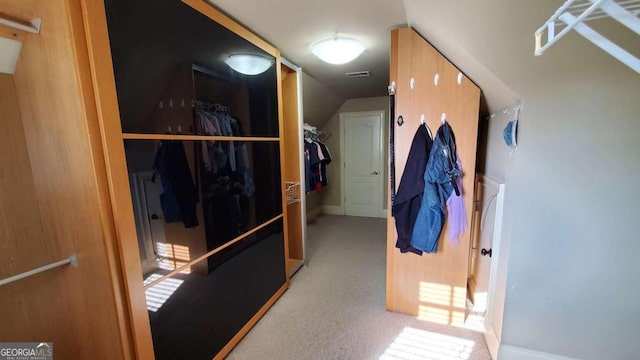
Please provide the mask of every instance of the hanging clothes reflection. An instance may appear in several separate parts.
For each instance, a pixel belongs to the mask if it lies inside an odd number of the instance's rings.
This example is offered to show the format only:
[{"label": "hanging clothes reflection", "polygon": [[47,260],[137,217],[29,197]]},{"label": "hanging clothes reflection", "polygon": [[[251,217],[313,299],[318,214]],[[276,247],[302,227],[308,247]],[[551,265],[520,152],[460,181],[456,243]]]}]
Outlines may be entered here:
[{"label": "hanging clothes reflection", "polygon": [[[250,198],[254,196],[255,190],[247,146],[244,142],[232,141],[213,141],[200,142],[200,170],[199,175],[208,248],[212,249],[224,244],[239,235],[247,231],[254,218]],[[215,103],[209,103],[202,101],[197,101],[195,110],[196,130],[197,135],[226,136],[240,137],[244,135],[242,124],[231,115],[229,107]]]}]

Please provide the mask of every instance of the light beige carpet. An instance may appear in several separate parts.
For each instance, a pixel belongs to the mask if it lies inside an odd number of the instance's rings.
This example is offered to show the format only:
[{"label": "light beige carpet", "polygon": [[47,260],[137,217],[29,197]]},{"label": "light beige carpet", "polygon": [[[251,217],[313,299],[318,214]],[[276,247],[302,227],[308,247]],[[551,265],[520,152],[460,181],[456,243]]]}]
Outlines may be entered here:
[{"label": "light beige carpet", "polygon": [[304,266],[293,278],[290,288],[230,354],[227,359],[253,360],[258,359],[281,360],[297,359],[340,360],[379,359],[390,360],[437,359],[441,360],[490,359],[482,333],[419,320],[414,317],[385,311],[385,281],[386,221],[382,219],[339,216],[322,216],[309,225],[307,245],[308,266]]}]

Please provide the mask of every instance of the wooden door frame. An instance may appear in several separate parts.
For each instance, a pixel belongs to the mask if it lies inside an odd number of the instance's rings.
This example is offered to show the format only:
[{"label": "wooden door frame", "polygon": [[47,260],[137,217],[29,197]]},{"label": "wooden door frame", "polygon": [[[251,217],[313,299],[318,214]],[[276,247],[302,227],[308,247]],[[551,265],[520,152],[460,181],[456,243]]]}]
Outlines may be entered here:
[{"label": "wooden door frame", "polygon": [[[384,165],[385,137],[384,127],[385,123],[385,110],[374,110],[372,111],[340,112],[339,116],[340,138],[340,163],[339,165],[341,170],[340,174],[340,200],[339,213],[346,215],[346,168],[345,164],[346,160],[345,133],[346,118],[353,116],[380,116],[380,134],[379,157],[379,168],[380,173],[378,177],[378,181],[383,196],[385,187],[386,169]],[[387,218],[387,212],[384,208],[385,200],[386,199],[380,198],[379,204],[380,206],[375,217],[382,218]]]},{"label": "wooden door frame", "polygon": [[[493,227],[493,236],[491,242],[492,251],[487,294],[487,306],[484,324],[485,330],[484,337],[491,355],[496,359],[501,343],[501,339],[496,332],[494,327],[495,301],[498,290],[497,287],[497,278],[499,271],[499,261],[501,253],[505,243],[502,239],[502,234],[504,215],[505,183],[492,178],[484,174],[477,173],[477,184],[490,184],[498,189],[497,196],[495,202],[495,211]],[[504,303],[501,304],[503,308]]]}]

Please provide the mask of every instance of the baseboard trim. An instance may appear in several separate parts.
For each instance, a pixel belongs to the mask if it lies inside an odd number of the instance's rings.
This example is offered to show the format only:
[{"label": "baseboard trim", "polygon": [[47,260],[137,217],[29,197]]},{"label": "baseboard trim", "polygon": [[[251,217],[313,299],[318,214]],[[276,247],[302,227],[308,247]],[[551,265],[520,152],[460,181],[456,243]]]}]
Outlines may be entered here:
[{"label": "baseboard trim", "polygon": [[484,334],[485,341],[486,343],[492,359],[497,360],[498,358],[498,354],[500,346],[500,341],[497,336],[497,335],[493,330],[493,328],[489,328]]},{"label": "baseboard trim", "polygon": [[565,360],[578,360],[578,359],[566,357],[554,354],[542,352],[520,347],[504,344],[500,344],[498,356],[494,359],[499,360]]},{"label": "baseboard trim", "polygon": [[311,222],[320,215],[322,210],[320,206],[317,207],[311,210],[307,211],[306,216],[307,223],[309,223]]},{"label": "baseboard trim", "polygon": [[345,215],[345,210],[343,206],[323,205],[321,206],[322,212],[322,214],[333,215]]}]

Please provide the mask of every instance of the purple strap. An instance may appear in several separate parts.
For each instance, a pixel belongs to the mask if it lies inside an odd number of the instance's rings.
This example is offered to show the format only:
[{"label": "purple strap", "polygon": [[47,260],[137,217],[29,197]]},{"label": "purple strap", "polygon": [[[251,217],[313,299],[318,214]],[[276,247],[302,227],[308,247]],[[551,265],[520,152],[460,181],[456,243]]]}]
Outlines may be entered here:
[{"label": "purple strap", "polygon": [[[462,186],[462,176],[457,178],[457,184],[460,191],[460,196],[457,196],[455,192],[452,192],[447,202],[448,216],[448,232],[450,244],[456,246],[459,244],[459,239],[468,226],[464,198],[464,192]],[[462,170],[462,165],[459,155],[457,158],[457,165],[461,172]]]}]

